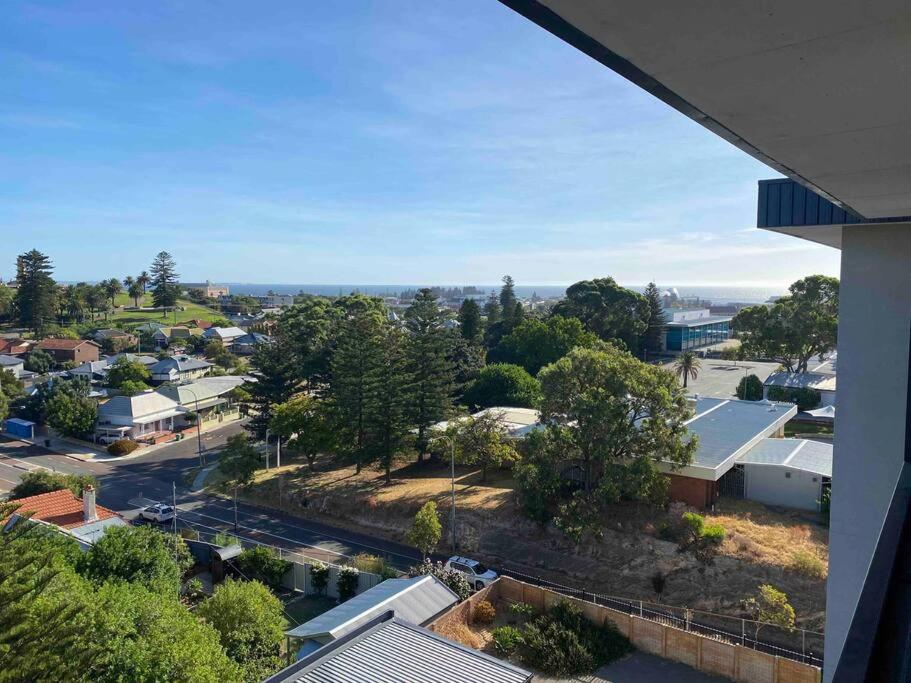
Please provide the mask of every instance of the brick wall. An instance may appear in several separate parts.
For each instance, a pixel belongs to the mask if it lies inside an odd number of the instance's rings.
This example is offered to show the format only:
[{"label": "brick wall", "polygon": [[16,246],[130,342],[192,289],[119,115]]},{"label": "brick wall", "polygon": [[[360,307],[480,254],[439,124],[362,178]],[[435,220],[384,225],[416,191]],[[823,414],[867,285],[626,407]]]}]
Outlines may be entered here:
[{"label": "brick wall", "polygon": [[679,475],[668,475],[670,482],[668,494],[672,500],[680,501],[699,509],[704,509],[710,506],[715,500],[717,484],[713,482]]}]

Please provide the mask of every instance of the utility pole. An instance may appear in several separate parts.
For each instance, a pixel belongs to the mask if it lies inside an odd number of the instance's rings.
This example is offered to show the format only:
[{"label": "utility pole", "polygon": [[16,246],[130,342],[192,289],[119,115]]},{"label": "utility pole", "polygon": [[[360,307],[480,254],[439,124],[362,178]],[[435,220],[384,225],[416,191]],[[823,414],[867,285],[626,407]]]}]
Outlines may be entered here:
[{"label": "utility pole", "polygon": [[281,437],[280,433],[277,437],[277,446],[276,463],[276,467],[279,468],[281,467],[280,454],[281,456]]},{"label": "utility pole", "polygon": [[176,501],[176,482],[172,482],[172,503],[174,512],[173,523],[173,532],[175,536],[177,535],[178,523],[177,517],[178,511]]},{"label": "utility pole", "polygon": [[234,530],[236,534],[238,530],[238,521],[237,498],[237,485],[234,488]]}]

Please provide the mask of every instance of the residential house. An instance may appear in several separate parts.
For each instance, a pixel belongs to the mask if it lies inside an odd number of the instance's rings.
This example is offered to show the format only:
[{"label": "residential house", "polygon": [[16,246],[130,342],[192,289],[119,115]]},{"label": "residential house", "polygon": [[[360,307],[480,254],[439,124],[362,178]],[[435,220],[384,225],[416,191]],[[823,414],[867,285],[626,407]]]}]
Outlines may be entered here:
[{"label": "residential house", "polygon": [[292,644],[297,650],[299,659],[327,644],[343,637],[388,611],[392,611],[396,617],[421,626],[427,625],[459,601],[459,596],[432,574],[412,578],[388,579],[349,600],[286,632]]},{"label": "residential house", "polygon": [[193,319],[183,322],[182,324],[192,328],[195,327],[204,330],[209,329],[213,325],[210,321],[199,319]]},{"label": "residential house", "polygon": [[93,544],[110,528],[117,526],[128,526],[127,522],[115,512],[96,503],[96,492],[92,486],[86,486],[81,500],[67,488],[16,500],[18,508],[5,523],[4,530],[8,529],[19,518],[29,516],[30,521],[48,525],[75,539],[84,550]]},{"label": "residential house", "polygon": [[[215,420],[222,420],[226,414],[231,417],[240,417],[236,408],[232,409],[232,402],[228,396],[232,389],[244,383],[244,378],[235,376],[224,376],[212,378],[202,378],[196,381],[183,384],[170,385],[158,388],[157,392],[174,401],[188,412],[196,413],[199,423]],[[176,423],[180,426],[189,424],[185,417]]]},{"label": "residential house", "polygon": [[[507,436],[516,439],[523,438],[533,431],[543,428],[540,422],[540,412],[536,409],[513,407],[490,407],[477,412],[470,416],[474,418],[493,416],[498,420]],[[433,425],[431,429],[437,431],[444,431],[450,426],[467,418],[458,417],[451,420],[442,421]]]},{"label": "residential house", "polygon": [[235,341],[240,338],[247,336],[247,332],[239,327],[234,326],[230,327],[212,327],[206,330],[203,334],[204,338],[208,340],[219,340],[226,348],[231,349]]},{"label": "residential house", "polygon": [[530,683],[533,674],[514,665],[465,646],[400,618],[390,609],[338,639],[308,654],[297,662],[268,678],[264,683],[316,683],[334,681],[394,681],[398,683],[425,683],[429,681],[469,683]]},{"label": "residential house", "polygon": [[120,329],[106,328],[108,329],[99,329],[92,333],[91,337],[105,349],[112,352],[119,352],[136,347],[139,341],[138,337],[135,335]]},{"label": "residential house", "polygon": [[0,339],[0,354],[16,356],[21,356],[27,354],[36,343],[35,341],[18,338],[11,338],[9,339]]},{"label": "residential house", "polygon": [[253,332],[251,332],[237,338],[233,341],[232,348],[233,352],[239,355],[252,355],[258,345],[266,343],[271,343],[272,339],[269,335]]},{"label": "residential house", "polygon": [[150,367],[158,362],[158,358],[150,355],[146,355],[129,353],[120,353],[104,357],[110,366],[122,358],[127,360],[129,362],[136,362],[148,367]]},{"label": "residential house", "polygon": [[252,297],[264,308],[281,308],[293,306],[295,301],[294,295],[282,294],[268,294]]},{"label": "residential house", "polygon": [[95,431],[96,440],[107,442],[122,438],[141,440],[173,431],[175,426],[175,419],[186,412],[177,402],[155,391],[147,391],[131,396],[116,396],[99,405]]},{"label": "residential house", "polygon": [[768,398],[769,388],[778,387],[784,389],[809,389],[817,391],[820,396],[820,407],[834,406],[836,402],[836,377],[835,373],[815,372],[793,373],[782,371],[771,374],[764,382],[764,398]]},{"label": "residential house", "polygon": [[185,343],[188,338],[202,336],[205,331],[200,328],[181,326],[173,326],[171,327],[163,327],[152,334],[153,340],[157,348],[166,348],[172,345]]},{"label": "residential house", "polygon": [[99,360],[99,354],[101,347],[98,343],[90,340],[75,340],[67,339],[47,338],[38,342],[37,347],[50,354],[57,364],[70,362],[78,364],[86,362]]},{"label": "residential house", "polygon": [[18,380],[21,376],[26,372],[24,368],[24,359],[19,357],[4,354],[0,354],[0,370],[4,370],[11,371]]},{"label": "residential house", "polygon": [[184,382],[200,378],[206,375],[212,365],[206,361],[186,355],[179,355],[163,359],[150,366],[151,379],[152,383],[175,382]]},{"label": "residential house", "polygon": [[137,334],[153,334],[157,331],[168,326],[161,323],[149,321],[133,327],[133,332]]},{"label": "residential house", "polygon": [[90,382],[99,382],[103,381],[107,373],[110,362],[106,357],[99,360],[86,362],[68,371],[68,374],[73,377],[83,377]]}]

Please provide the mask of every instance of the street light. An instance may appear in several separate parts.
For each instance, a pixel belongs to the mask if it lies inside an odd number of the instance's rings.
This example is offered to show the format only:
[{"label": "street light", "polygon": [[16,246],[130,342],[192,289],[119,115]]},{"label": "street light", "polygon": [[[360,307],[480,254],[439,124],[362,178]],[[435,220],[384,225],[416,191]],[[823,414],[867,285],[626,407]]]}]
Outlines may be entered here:
[{"label": "street light", "polygon": [[[201,437],[201,416],[199,410],[199,401],[196,392],[188,386],[181,387],[189,392],[193,395],[195,404],[196,414],[197,441],[199,462],[201,467],[204,465]],[[178,387],[178,397],[179,395],[180,387]]]},{"label": "street light", "polygon": [[455,527],[456,517],[455,488],[455,443],[453,437],[446,435],[441,435],[437,438],[448,441],[450,446],[451,462],[451,517],[450,521],[451,527],[451,542],[453,555],[456,553],[456,525]]}]

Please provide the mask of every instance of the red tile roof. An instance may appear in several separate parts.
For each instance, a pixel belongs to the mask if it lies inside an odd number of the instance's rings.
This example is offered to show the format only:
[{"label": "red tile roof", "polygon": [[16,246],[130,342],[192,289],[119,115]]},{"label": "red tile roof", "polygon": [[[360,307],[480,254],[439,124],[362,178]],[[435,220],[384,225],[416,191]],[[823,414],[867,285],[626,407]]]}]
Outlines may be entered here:
[{"label": "red tile roof", "polygon": [[16,339],[5,339],[0,341],[0,353],[6,354],[15,353],[21,353],[27,351],[31,344],[28,340]]},{"label": "red tile roof", "polygon": [[[66,529],[76,528],[86,524],[83,511],[83,501],[67,489],[23,498],[11,502],[21,506],[15,511],[22,516],[31,512],[31,519],[38,520]],[[96,504],[96,510],[97,520],[103,520],[119,516],[116,512]]]},{"label": "red tile roof", "polygon": [[72,350],[84,344],[90,344],[98,346],[95,342],[80,339],[76,340],[68,339],[47,338],[38,342],[37,346],[42,349],[49,350]]}]

